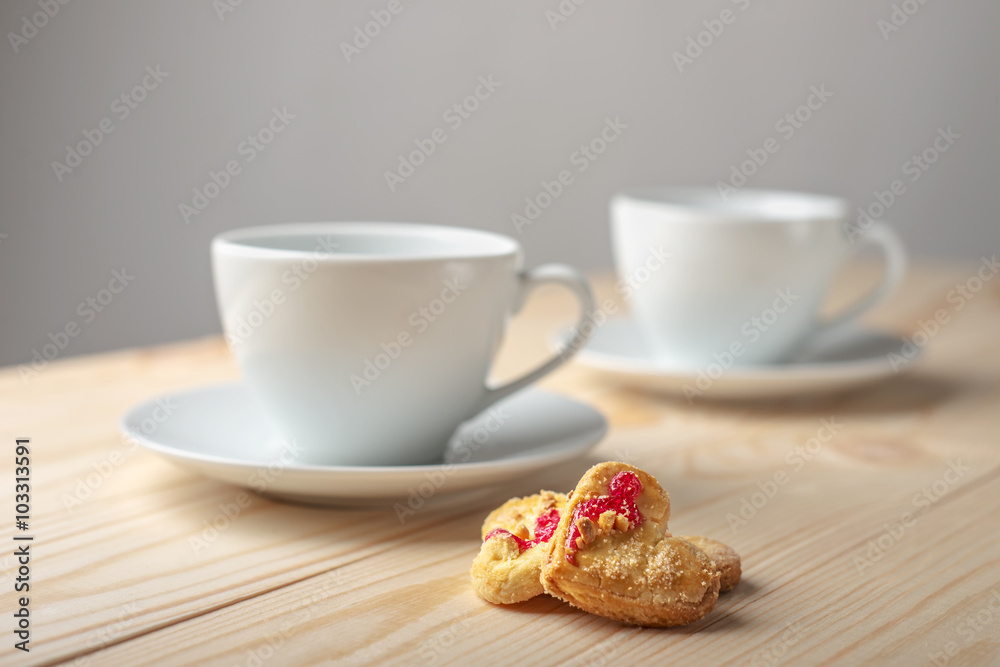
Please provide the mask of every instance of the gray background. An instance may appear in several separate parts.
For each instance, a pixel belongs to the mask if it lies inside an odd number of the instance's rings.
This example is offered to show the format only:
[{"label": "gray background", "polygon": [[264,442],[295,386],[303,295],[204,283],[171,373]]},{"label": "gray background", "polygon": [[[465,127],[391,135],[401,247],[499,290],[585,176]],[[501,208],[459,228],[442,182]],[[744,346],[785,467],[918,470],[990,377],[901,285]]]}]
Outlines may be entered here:
[{"label": "gray background", "polygon": [[[574,169],[575,182],[520,236],[529,264],[565,260],[591,270],[610,267],[606,205],[610,194],[621,186],[643,184],[714,184],[770,136],[779,139],[780,148],[747,184],[840,194],[866,207],[898,177],[907,188],[886,214],[916,255],[975,259],[1000,247],[995,198],[1000,179],[999,117],[1000,5],[994,0],[804,2],[800,0],[585,2],[553,29],[546,14],[560,3],[401,0],[402,11],[348,64],[339,46],[389,1],[342,2],[245,0],[221,17],[210,0],[69,2],[15,53],[9,38],[40,6],[21,0],[0,3],[0,206],[0,305],[3,311],[0,364],[22,363],[73,320],[83,329],[59,356],[193,337],[219,330],[210,283],[208,243],[213,234],[233,227],[295,220],[350,219],[434,221],[516,234],[510,217],[564,168]],[[188,225],[177,209],[231,159],[241,160],[242,172]],[[393,193],[383,173],[439,126],[449,138]],[[116,127],[61,183],[51,165],[106,116]],[[569,162],[575,150],[598,135],[606,118],[618,117],[628,128],[582,174]],[[908,159],[932,145],[938,129],[950,127],[961,137],[916,183],[902,172]],[[811,86],[825,86],[834,95],[787,140],[775,131],[775,123],[807,99]],[[491,76],[502,85],[457,129],[450,128],[441,115],[475,90],[478,76]],[[251,163],[238,152],[239,143],[265,126],[276,106],[296,116]],[[92,322],[84,322],[77,305],[98,293],[122,266],[136,278]],[[122,121],[110,105],[157,65],[169,75]],[[673,57],[726,8],[734,20],[681,72]],[[920,8],[885,39],[877,21],[890,20],[894,4]]]}]

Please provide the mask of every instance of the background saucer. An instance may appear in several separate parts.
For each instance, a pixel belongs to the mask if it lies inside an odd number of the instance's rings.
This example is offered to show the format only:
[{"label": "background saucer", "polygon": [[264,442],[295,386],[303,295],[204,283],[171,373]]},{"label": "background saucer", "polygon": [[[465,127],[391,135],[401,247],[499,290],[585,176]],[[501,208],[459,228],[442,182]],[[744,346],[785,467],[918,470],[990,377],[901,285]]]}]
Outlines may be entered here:
[{"label": "background saucer", "polygon": [[[657,360],[633,321],[627,317],[609,321],[596,329],[589,343],[575,358],[577,363],[601,372],[618,381],[658,392],[684,396],[691,395],[696,399],[756,399],[838,392],[891,377],[909,368],[919,350],[910,350],[907,358],[902,352],[905,341],[895,336],[856,328],[849,329],[835,340],[814,348],[794,362],[759,365],[734,365],[730,367],[678,367]],[[899,355],[907,361],[893,368],[891,354]]]},{"label": "background saucer", "polygon": [[[282,499],[316,504],[362,506],[388,504],[406,499],[415,492],[425,499],[480,493],[489,486],[579,456],[600,442],[608,427],[604,417],[593,408],[569,398],[534,389],[519,392],[461,426],[450,446],[452,462],[437,465],[368,467],[285,464],[291,450],[276,435],[249,391],[242,385],[220,385],[193,389],[157,398],[135,406],[122,417],[121,428],[126,438],[133,439],[144,447],[198,473]],[[153,415],[162,401],[177,407],[169,417],[160,424]],[[498,414],[503,424],[496,428]],[[261,489],[263,479],[271,480]]]}]

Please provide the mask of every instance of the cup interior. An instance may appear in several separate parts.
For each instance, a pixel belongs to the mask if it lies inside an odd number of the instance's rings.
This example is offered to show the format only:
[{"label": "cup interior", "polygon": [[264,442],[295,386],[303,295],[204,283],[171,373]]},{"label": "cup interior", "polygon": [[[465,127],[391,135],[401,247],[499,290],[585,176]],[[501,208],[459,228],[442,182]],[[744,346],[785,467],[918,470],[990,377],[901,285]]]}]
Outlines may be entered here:
[{"label": "cup interior", "polygon": [[745,189],[724,193],[716,188],[676,188],[648,187],[625,190],[615,195],[615,205],[630,205],[663,210],[707,220],[767,222],[785,223],[807,220],[821,220],[842,219],[847,213],[847,202],[836,197],[786,191]]},{"label": "cup interior", "polygon": [[315,258],[318,249],[327,258],[342,260],[394,260],[417,259],[439,260],[499,256],[515,253],[520,249],[517,242],[503,235],[471,229],[411,223],[353,222],[299,223],[239,229],[221,234],[214,241],[217,247],[240,255],[284,257],[307,254]]}]

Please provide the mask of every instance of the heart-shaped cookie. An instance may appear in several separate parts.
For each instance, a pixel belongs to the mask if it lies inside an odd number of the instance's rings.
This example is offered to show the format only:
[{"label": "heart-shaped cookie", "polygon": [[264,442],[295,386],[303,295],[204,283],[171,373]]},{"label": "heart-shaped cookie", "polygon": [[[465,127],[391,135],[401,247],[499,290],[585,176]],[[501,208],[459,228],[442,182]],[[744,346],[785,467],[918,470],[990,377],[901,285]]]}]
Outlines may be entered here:
[{"label": "heart-shaped cookie", "polygon": [[510,500],[490,514],[484,522],[482,530],[483,544],[473,564],[471,576],[474,589],[483,598],[496,604],[510,604],[527,600],[544,592],[540,579],[540,573],[548,542],[556,528],[562,511],[566,503],[566,495],[542,490],[539,494]]},{"label": "heart-shaped cookie", "polygon": [[[540,515],[554,508],[561,514],[567,503],[567,494],[541,490],[540,493],[528,497],[511,499],[488,515],[482,526],[481,535],[485,543],[487,535],[499,528],[524,538],[529,533],[527,526],[532,525]],[[679,536],[700,549],[710,558],[720,574],[720,594],[732,590],[741,581],[741,559],[737,552],[726,544],[704,536]],[[541,561],[538,561],[538,573],[524,567],[517,568],[516,574],[528,580],[515,585],[523,590],[535,590],[529,581],[540,577]],[[544,591],[539,582],[536,595]],[[664,536],[671,537],[668,531]]]},{"label": "heart-shaped cookie", "polygon": [[549,542],[542,567],[541,580],[546,592],[588,612],[631,624],[662,627],[686,624],[700,619],[713,608],[720,590],[720,575],[709,556],[693,544],[681,538],[665,535],[670,511],[669,497],[653,476],[627,464],[609,461],[593,467],[585,474],[571,494],[554,535]]},{"label": "heart-shaped cookie", "polygon": [[682,538],[702,550],[712,561],[720,575],[720,592],[726,592],[732,590],[741,581],[741,560],[739,554],[729,546],[713,539],[702,536],[682,536]]}]

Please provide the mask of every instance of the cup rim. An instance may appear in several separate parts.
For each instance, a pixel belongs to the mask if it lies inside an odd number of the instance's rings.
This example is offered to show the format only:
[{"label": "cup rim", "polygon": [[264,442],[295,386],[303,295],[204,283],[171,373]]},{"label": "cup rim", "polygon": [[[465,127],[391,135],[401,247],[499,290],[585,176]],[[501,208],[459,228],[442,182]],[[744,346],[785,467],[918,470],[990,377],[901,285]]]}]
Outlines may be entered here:
[{"label": "cup rim", "polygon": [[610,201],[612,210],[622,203],[683,214],[687,218],[701,222],[745,222],[783,224],[807,221],[844,220],[849,214],[849,204],[847,200],[838,196],[789,190],[746,188],[737,189],[724,197],[719,188],[703,186],[644,186],[623,189],[615,193]]},{"label": "cup rim", "polygon": [[[295,222],[237,228],[217,234],[211,241],[212,251],[250,258],[282,260],[308,258],[321,263],[342,262],[432,261],[501,257],[521,254],[520,244],[513,238],[494,232],[463,227],[411,222],[354,221],[322,221],[318,222]],[[331,252],[320,243],[319,237],[333,234],[397,237],[404,236],[432,238],[443,242],[440,251],[412,253],[390,252]],[[312,249],[295,249],[253,244],[249,241],[265,241],[270,238],[286,238],[291,236],[317,237],[316,247]],[[444,242],[450,240],[460,245],[460,248],[447,248]]]}]

